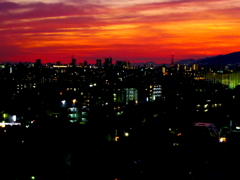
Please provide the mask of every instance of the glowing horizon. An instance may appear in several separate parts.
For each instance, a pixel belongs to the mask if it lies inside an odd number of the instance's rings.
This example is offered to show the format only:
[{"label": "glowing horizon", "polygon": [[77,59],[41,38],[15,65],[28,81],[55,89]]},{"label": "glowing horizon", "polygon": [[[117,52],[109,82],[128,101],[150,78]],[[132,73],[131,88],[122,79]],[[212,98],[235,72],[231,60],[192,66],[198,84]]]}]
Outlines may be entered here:
[{"label": "glowing horizon", "polygon": [[4,61],[22,61],[33,62],[37,59],[42,59],[43,63],[62,61],[62,63],[69,63],[73,54],[78,63],[87,60],[92,64],[97,59],[103,59],[107,57],[112,57],[114,61],[119,60],[128,60],[131,62],[139,62],[154,61],[157,63],[170,63],[172,54],[174,52],[174,61],[193,58],[196,59],[239,51],[240,38],[240,19],[240,1],[236,0],[153,0],[146,1],[140,0],[134,0],[130,1],[126,0],[119,1],[113,0],[51,0],[41,0],[34,2],[27,0],[0,0],[0,63]]}]

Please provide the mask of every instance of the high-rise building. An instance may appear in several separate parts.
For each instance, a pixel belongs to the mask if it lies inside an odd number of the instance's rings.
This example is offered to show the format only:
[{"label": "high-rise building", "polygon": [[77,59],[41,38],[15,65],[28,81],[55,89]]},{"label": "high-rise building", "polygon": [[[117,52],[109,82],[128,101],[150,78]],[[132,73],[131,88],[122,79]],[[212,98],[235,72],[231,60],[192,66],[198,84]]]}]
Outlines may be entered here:
[{"label": "high-rise building", "polygon": [[72,58],[72,66],[75,67],[76,67],[76,60],[73,56]]},{"label": "high-rise building", "polygon": [[102,60],[100,59],[96,59],[96,65],[97,67],[101,67],[102,65]]},{"label": "high-rise building", "polygon": [[166,73],[166,69],[165,65],[163,66],[162,67],[162,73],[165,74]]},{"label": "high-rise building", "polygon": [[126,88],[124,89],[126,93],[126,104],[130,103],[128,102],[131,101],[135,101],[136,105],[138,102],[138,90],[135,88]]},{"label": "high-rise building", "polygon": [[84,61],[84,66],[87,66],[88,64],[88,62],[86,61]]},{"label": "high-rise building", "polygon": [[129,61],[125,61],[125,68],[129,69],[130,67],[130,62]]},{"label": "high-rise building", "polygon": [[124,67],[125,61],[116,61],[116,66],[122,68]]},{"label": "high-rise building", "polygon": [[110,56],[109,58],[105,58],[104,66],[106,67],[110,67],[112,64],[112,58]]},{"label": "high-rise building", "polygon": [[36,59],[36,64],[35,62],[36,67],[40,67],[41,65],[41,59]]},{"label": "high-rise building", "polygon": [[192,70],[194,71],[198,71],[198,64],[196,63],[192,65]]}]

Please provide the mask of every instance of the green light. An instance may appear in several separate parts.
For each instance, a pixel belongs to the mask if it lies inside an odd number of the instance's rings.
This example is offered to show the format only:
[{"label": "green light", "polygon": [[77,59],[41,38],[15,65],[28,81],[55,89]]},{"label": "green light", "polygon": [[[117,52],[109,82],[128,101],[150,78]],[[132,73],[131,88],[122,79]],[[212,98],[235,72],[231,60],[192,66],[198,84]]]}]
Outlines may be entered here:
[{"label": "green light", "polygon": [[33,180],[35,180],[35,177],[33,176],[30,178]]},{"label": "green light", "polygon": [[6,118],[6,114],[3,114],[3,117]]}]

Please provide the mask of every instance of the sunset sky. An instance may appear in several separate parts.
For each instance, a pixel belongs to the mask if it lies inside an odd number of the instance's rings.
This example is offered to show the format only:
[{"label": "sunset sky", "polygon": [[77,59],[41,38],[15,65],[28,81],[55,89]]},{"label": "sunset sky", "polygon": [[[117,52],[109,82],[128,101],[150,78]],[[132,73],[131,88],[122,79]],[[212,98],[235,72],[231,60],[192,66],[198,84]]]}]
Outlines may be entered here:
[{"label": "sunset sky", "polygon": [[240,0],[120,0],[27,0],[0,0],[0,62],[7,61],[29,61],[33,62],[37,59],[42,59],[43,63],[60,61],[63,63],[69,63],[73,54],[77,60],[77,64],[86,60],[93,64],[97,58],[102,59],[108,57],[112,57],[113,61],[120,60],[130,60],[130,62],[139,62],[154,61],[158,63],[170,63],[171,59],[171,54],[174,53],[176,61],[182,59],[194,58],[196,59],[211,56],[239,51],[240,47]]}]

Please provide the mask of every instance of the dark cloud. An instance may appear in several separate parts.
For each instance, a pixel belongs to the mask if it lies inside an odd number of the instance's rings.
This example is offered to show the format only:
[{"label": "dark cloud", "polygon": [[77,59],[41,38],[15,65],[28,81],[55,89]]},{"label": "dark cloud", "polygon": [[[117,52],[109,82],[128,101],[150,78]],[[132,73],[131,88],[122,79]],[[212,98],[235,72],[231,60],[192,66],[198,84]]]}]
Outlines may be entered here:
[{"label": "dark cloud", "polygon": [[9,10],[13,10],[16,9],[21,8],[21,5],[13,2],[1,2],[0,0],[0,12],[4,12],[4,13]]}]

